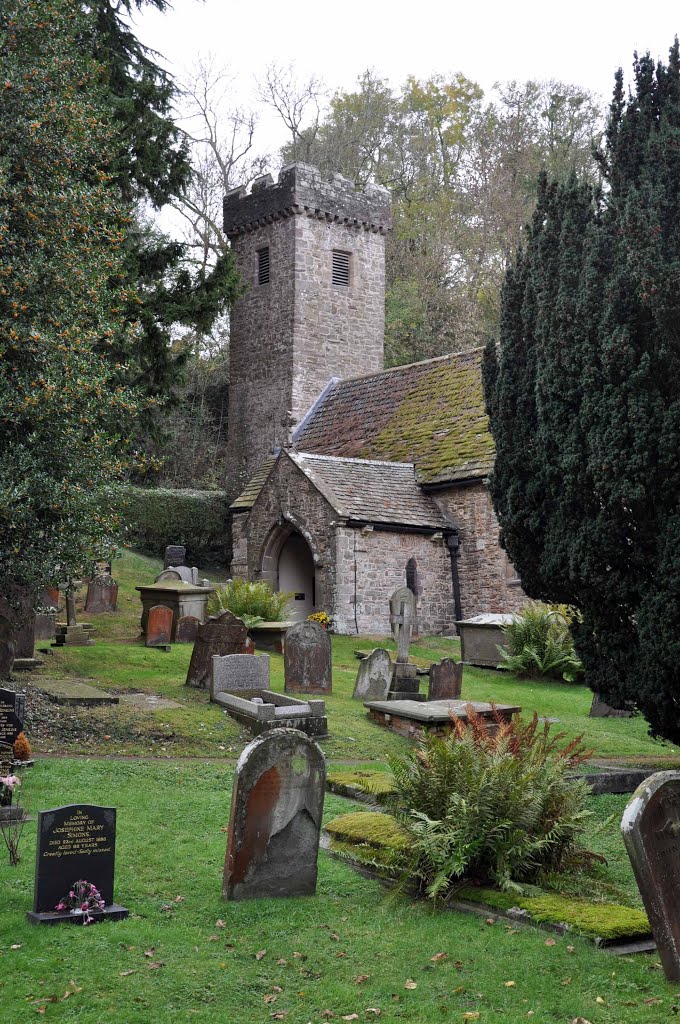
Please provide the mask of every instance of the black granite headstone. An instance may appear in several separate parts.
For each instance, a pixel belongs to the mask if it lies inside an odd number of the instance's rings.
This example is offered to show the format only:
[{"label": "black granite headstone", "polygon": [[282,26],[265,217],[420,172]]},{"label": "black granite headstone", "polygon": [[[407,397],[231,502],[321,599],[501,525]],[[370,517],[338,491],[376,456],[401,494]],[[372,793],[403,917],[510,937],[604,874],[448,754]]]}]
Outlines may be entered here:
[{"label": "black granite headstone", "polygon": [[13,745],[19,735],[22,731],[22,722],[14,710],[9,706],[0,703],[0,743]]},{"label": "black granite headstone", "polygon": [[105,904],[104,910],[91,913],[95,921],[105,918],[120,919],[128,917],[128,910],[113,902],[116,825],[116,808],[87,805],[69,805],[39,812],[34,901],[34,909],[27,915],[30,922],[51,924],[62,922],[83,923],[83,915],[55,911],[56,906],[72,891],[76,881],[84,880],[93,884],[98,889]]},{"label": "black granite headstone", "polygon": [[0,688],[0,708],[4,707],[8,707],[15,712],[20,721],[23,729],[23,723],[25,719],[25,707],[26,699],[24,694],[20,694],[8,689]]}]

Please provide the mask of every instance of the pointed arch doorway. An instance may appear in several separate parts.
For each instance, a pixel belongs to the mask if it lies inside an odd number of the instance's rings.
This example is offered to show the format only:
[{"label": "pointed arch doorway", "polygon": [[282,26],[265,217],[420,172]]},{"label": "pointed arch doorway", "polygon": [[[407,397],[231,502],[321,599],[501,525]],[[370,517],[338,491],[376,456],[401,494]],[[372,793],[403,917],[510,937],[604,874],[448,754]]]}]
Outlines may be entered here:
[{"label": "pointed arch doorway", "polygon": [[295,595],[289,606],[291,620],[300,621],[316,610],[316,591],[315,568],[312,552],[304,537],[296,532],[291,532],[283,544],[279,554],[277,579],[279,591],[291,591]]}]

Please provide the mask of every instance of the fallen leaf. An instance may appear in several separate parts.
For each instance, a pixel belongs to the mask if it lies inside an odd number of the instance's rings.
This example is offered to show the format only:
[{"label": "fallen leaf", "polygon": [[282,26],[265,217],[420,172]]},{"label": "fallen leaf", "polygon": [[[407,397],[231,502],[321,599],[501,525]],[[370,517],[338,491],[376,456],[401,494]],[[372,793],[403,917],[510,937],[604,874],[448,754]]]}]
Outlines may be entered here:
[{"label": "fallen leaf", "polygon": [[23,944],[14,944],[10,946],[11,951],[12,950],[17,950],[21,948]]},{"label": "fallen leaf", "polygon": [[657,1005],[663,1003],[663,999],[656,997],[652,997],[644,1000],[643,1001],[645,1005]]},{"label": "fallen leaf", "polygon": [[327,1010],[322,1011],[320,1015],[322,1017],[328,1019],[330,1019],[334,1017],[334,1012],[329,1009],[325,1009]]},{"label": "fallen leaf", "polygon": [[278,997],[277,995],[272,993],[273,994],[267,994],[263,997],[263,1001],[267,1004],[273,1003]]},{"label": "fallen leaf", "polygon": [[272,986],[272,991],[279,994],[283,993],[283,989],[279,986],[274,985],[276,986]]},{"label": "fallen leaf", "polygon": [[148,950],[144,951],[144,956],[148,958],[154,957],[153,956],[155,952],[155,947],[150,947]]},{"label": "fallen leaf", "polygon": [[495,923],[495,919],[490,917],[485,920],[485,923],[488,925],[492,925]]},{"label": "fallen leaf", "polygon": [[217,935],[210,935],[206,941],[213,942],[219,941],[219,936]]},{"label": "fallen leaf", "polygon": [[604,1005],[605,1001],[602,997],[598,995],[596,998],[596,1003]]},{"label": "fallen leaf", "polygon": [[507,981],[504,983],[504,987],[512,988],[510,987],[516,987],[516,982],[513,980],[509,980],[511,981]]},{"label": "fallen leaf", "polygon": [[463,1020],[478,1020],[480,1017],[480,1013],[477,1011],[469,1011],[464,1013],[463,1014]]},{"label": "fallen leaf", "polygon": [[169,911],[173,909],[171,904],[163,904],[161,907],[161,911]]},{"label": "fallen leaf", "polygon": [[271,1018],[275,1020],[283,1020],[287,1015],[289,1011],[279,1011],[271,1014]]},{"label": "fallen leaf", "polygon": [[552,938],[548,938],[547,940],[546,938],[544,945],[548,947],[551,947],[556,945],[556,940]]},{"label": "fallen leaf", "polygon": [[283,958],[281,958],[276,961],[277,966],[278,965],[283,966],[287,966],[287,960]]},{"label": "fallen leaf", "polygon": [[527,1017],[532,1017],[534,1016],[534,1012],[535,1011],[531,1010],[527,1012]]},{"label": "fallen leaf", "polygon": [[370,1013],[376,1016],[380,1016],[382,1012],[380,1008],[376,1007],[370,1007],[365,1010],[366,1014]]},{"label": "fallen leaf", "polygon": [[119,976],[125,977],[130,975],[136,973],[136,969],[130,969],[125,971],[119,972]]},{"label": "fallen leaf", "polygon": [[370,976],[368,975],[361,975],[357,976],[353,979],[355,984],[359,985],[368,980]]},{"label": "fallen leaf", "polygon": [[184,901],[186,897],[179,895],[175,897],[173,902],[176,903],[180,903]]},{"label": "fallen leaf", "polygon": [[46,1007],[42,1006],[44,1007],[36,1007],[36,1012],[37,1012],[41,1014],[45,1014],[46,1010]]},{"label": "fallen leaf", "polygon": [[336,958],[347,958],[348,954],[345,952],[338,952],[340,953],[336,954]]},{"label": "fallen leaf", "polygon": [[220,830],[222,833],[227,833],[229,830],[228,826],[222,826],[221,825]]},{"label": "fallen leaf", "polygon": [[161,962],[152,962],[147,965],[149,970],[153,970],[160,969],[164,964]]},{"label": "fallen leaf", "polygon": [[331,932],[330,934],[330,938],[335,941],[339,941],[340,937],[338,933],[336,932]]},{"label": "fallen leaf", "polygon": [[359,1019],[358,1014],[354,1013],[350,1014],[341,1016],[343,1020],[350,1021]]},{"label": "fallen leaf", "polygon": [[429,961],[436,963],[448,958],[448,953],[444,952],[440,952],[431,957]]},{"label": "fallen leaf", "polygon": [[572,977],[568,977],[562,981],[561,984],[562,986],[566,986],[570,984],[572,979],[570,978]]},{"label": "fallen leaf", "polygon": [[69,982],[69,986],[74,994],[82,991],[82,986],[78,987],[75,982],[72,980]]},{"label": "fallen leaf", "polygon": [[454,994],[458,994],[465,991],[465,990],[464,986],[457,986],[453,991]]},{"label": "fallen leaf", "polygon": [[303,959],[303,960],[307,958],[306,955],[300,952],[294,951],[293,953],[293,957],[297,959]]},{"label": "fallen leaf", "polygon": [[591,1024],[591,1022],[580,1016],[575,1018],[574,1018],[571,1023],[572,1024]]},{"label": "fallen leaf", "polygon": [[575,951],[575,947],[572,945],[567,945],[567,951],[570,953],[574,953]]},{"label": "fallen leaf", "polygon": [[255,954],[255,960],[260,961],[266,954],[267,951],[268,950],[264,949],[259,951]]},{"label": "fallen leaf", "polygon": [[404,988],[409,990],[413,990],[417,988],[417,983],[416,983],[411,979],[407,979],[404,985]]},{"label": "fallen leaf", "polygon": [[215,923],[215,927],[218,928],[226,928],[226,924],[222,919],[218,919]]}]

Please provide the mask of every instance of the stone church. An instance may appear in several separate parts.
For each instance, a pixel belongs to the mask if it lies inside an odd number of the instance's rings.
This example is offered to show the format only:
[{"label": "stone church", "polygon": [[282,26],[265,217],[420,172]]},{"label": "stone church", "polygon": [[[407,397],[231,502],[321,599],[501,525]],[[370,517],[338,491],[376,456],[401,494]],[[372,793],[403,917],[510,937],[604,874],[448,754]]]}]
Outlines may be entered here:
[{"label": "stone church", "polygon": [[267,580],[274,589],[294,592],[292,618],[303,618],[315,610],[327,611],[337,633],[389,633],[388,596],[398,587],[408,585],[416,595],[418,632],[452,631],[455,620],[481,613],[514,611],[526,601],[518,578],[498,542],[498,526],[485,483],[495,455],[483,404],[480,349],[384,370],[385,236],[391,226],[389,191],[370,184],[361,193],[342,175],[325,182],[317,169],[300,163],[283,168],[276,184],[269,174],[254,182],[249,194],[238,188],[224,198],[224,222],[246,289],[231,316],[229,414],[229,484],[231,493],[232,575]]}]

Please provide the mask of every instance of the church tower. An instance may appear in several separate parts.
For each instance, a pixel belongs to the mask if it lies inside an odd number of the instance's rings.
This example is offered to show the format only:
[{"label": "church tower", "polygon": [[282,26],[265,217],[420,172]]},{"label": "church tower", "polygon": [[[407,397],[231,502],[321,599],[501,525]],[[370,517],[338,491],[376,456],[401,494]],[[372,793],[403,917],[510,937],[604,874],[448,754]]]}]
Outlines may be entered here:
[{"label": "church tower", "polygon": [[332,378],[344,378],[383,370],[384,358],[385,235],[391,224],[389,190],[371,184],[358,193],[352,182],[338,174],[325,182],[316,168],[298,162],[283,168],[276,184],[269,174],[254,181],[249,195],[241,188],[228,193],[224,201],[224,230],[230,240],[245,289],[231,312],[228,459],[227,491],[235,497],[268,456],[290,441],[291,433]]}]

